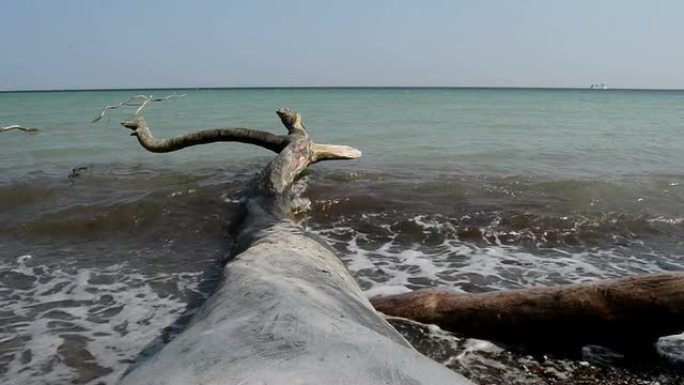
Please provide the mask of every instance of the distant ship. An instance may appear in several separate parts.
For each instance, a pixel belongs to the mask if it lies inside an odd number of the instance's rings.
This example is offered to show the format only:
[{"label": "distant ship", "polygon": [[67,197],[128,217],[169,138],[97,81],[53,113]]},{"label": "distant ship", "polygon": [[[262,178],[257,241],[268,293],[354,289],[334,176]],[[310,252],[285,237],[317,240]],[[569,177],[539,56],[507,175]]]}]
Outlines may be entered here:
[{"label": "distant ship", "polygon": [[609,89],[605,83],[600,83],[602,84],[592,84],[590,87],[590,89],[605,90]]}]

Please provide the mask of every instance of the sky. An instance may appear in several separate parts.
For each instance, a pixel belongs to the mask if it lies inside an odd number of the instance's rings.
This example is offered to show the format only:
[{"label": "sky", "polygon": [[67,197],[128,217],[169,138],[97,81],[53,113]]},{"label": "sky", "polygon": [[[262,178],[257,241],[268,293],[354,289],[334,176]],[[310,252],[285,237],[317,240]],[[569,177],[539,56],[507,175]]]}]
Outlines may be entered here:
[{"label": "sky", "polygon": [[0,90],[101,89],[117,88],[347,86],[556,87],[587,87],[591,84],[605,82],[610,88],[653,88],[684,89],[684,0],[631,1],[627,0],[471,0],[394,0],[346,0],[342,1],[284,0],[0,0]]}]

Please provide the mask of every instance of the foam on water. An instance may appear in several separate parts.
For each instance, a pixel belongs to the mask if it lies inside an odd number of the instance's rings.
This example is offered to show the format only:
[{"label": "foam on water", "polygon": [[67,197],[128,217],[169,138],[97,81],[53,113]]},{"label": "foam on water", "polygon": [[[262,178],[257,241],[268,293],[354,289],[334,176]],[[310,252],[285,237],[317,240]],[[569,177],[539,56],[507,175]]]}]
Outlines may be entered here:
[{"label": "foam on water", "polygon": [[[315,230],[341,252],[341,257],[358,279],[369,296],[395,294],[425,287],[446,287],[466,291],[485,291],[584,282],[592,280],[621,277],[635,274],[654,273],[684,269],[681,255],[658,254],[644,246],[637,250],[627,247],[571,249],[558,247],[533,250],[528,247],[502,242],[497,235],[487,236],[488,229],[479,230],[489,242],[466,242],[456,238],[445,238],[441,243],[427,247],[424,243],[407,244],[400,239],[401,231],[392,231],[390,226],[385,224],[377,227],[389,232],[388,241],[379,244],[366,241],[372,235],[346,225]],[[421,227],[426,234],[438,227],[446,227],[454,225],[449,221],[434,217],[419,215],[408,220]],[[363,214],[370,217],[375,214]]]},{"label": "foam on water", "polygon": [[[316,223],[311,224],[312,229],[338,250],[343,260],[369,297],[396,294],[423,288],[447,288],[458,291],[475,292],[577,283],[642,274],[684,270],[684,256],[677,253],[665,253],[636,237],[627,244],[616,242],[606,247],[589,247],[558,244],[553,247],[543,247],[546,243],[542,238],[537,242],[510,242],[511,238],[525,235],[496,232],[497,223],[477,229],[481,239],[462,240],[458,237],[457,220],[439,215],[420,215],[405,217],[401,214],[363,213],[361,219],[344,218],[330,226],[318,227]],[[563,382],[572,374],[587,369],[576,361],[544,357],[541,361],[503,350],[490,343],[460,339],[433,326],[426,326],[422,332],[407,327],[399,328],[418,349],[473,379],[478,379],[486,383],[545,384],[544,376]],[[657,351],[671,363],[684,362],[684,334],[661,338],[657,344]],[[589,359],[594,364],[605,367],[607,355],[593,349]],[[669,218],[654,218],[670,224]]]},{"label": "foam on water", "polygon": [[114,383],[143,347],[159,335],[163,328],[176,320],[185,306],[187,293],[195,290],[198,273],[159,274],[151,276],[130,271],[125,265],[113,265],[98,269],[69,266],[52,267],[32,264],[31,256],[25,255],[17,258],[14,263],[0,265],[0,278],[3,282],[0,298],[3,304],[0,321],[0,344],[2,351],[0,358],[0,383],[5,384]]}]

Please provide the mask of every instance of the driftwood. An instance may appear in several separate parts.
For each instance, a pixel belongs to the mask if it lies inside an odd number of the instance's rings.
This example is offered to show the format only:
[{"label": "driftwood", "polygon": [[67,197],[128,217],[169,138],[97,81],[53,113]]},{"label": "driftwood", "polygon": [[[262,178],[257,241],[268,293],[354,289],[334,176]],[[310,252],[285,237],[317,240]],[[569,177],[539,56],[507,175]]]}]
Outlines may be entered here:
[{"label": "driftwood", "polygon": [[[387,314],[435,324],[457,333],[542,350],[554,351],[595,344],[627,348],[653,343],[657,337],[681,331],[684,321],[684,273],[635,277],[591,284],[474,294],[452,293],[441,291],[421,291],[369,301],[330,247],[295,223],[290,217],[299,209],[293,187],[304,170],[317,161],[358,158],[361,152],[351,147],[313,143],[299,116],[286,108],[276,111],[288,134],[281,135],[245,128],[227,128],[207,130],[166,139],[155,139],[140,112],[152,101],[153,97],[142,97],[133,118],[122,123],[144,148],[152,152],[169,152],[200,144],[215,142],[241,142],[260,146],[278,154],[254,180],[244,199],[245,216],[238,230],[232,256],[225,266],[223,283],[194,316],[184,331],[155,354],[135,363],[121,380],[122,384],[469,384],[467,379],[419,354],[372,306]],[[109,110],[132,103],[127,101],[102,111],[101,116]]]},{"label": "driftwood", "polygon": [[421,290],[399,295],[375,298],[370,300],[376,309],[388,315],[402,317],[425,323],[438,325],[442,328],[465,336],[493,340],[542,352],[561,352],[578,354],[583,345],[595,344],[610,347],[626,352],[630,351],[642,353],[649,351],[659,337],[680,333],[684,330],[684,273],[648,275],[590,283],[552,287],[482,293],[459,293],[440,290]]},{"label": "driftwood", "polygon": [[[114,110],[122,107],[131,106],[144,107],[144,105],[150,102],[160,102],[168,100],[174,98],[178,98],[186,96],[186,94],[178,94],[174,93],[162,98],[155,98],[152,96],[140,95],[136,95],[131,97],[126,100],[114,105],[107,106],[101,110],[99,114],[90,123],[95,123],[102,119],[110,110]],[[142,109],[141,107],[136,113],[139,114]],[[141,101],[140,104],[136,104],[136,101]]]},{"label": "driftwood", "polygon": [[135,364],[121,380],[123,384],[397,384],[471,384],[467,379],[420,354],[391,326],[377,313],[332,249],[291,220],[290,216],[297,208],[294,203],[292,188],[301,172],[313,163],[324,160],[357,158],[361,153],[352,147],[316,144],[311,141],[299,114],[285,109],[276,111],[289,134],[279,135],[244,128],[208,130],[163,140],[155,139],[140,112],[149,101],[149,97],[142,104],[132,119],[122,124],[131,130],[143,147],[153,152],[168,152],[198,144],[220,141],[236,141],[258,145],[278,153],[256,178],[245,199],[245,216],[238,233],[232,259],[225,266],[223,284],[199,310],[183,332],[151,357]]},{"label": "driftwood", "polygon": [[19,125],[14,124],[16,125],[0,126],[0,133],[12,130],[17,130],[32,134],[34,134],[38,132],[38,130],[34,128],[29,128]]}]

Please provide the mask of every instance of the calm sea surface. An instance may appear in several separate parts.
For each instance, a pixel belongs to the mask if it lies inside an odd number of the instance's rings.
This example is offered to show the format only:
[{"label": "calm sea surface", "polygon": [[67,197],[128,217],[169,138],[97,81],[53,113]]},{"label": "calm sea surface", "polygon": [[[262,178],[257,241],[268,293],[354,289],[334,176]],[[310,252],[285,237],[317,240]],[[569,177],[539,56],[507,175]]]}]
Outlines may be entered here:
[{"label": "calm sea surface", "polygon": [[[315,142],[353,145],[364,152],[361,160],[315,165],[309,174],[307,196],[313,207],[301,220],[335,247],[369,296],[437,286],[472,292],[584,281],[642,273],[684,270],[684,91],[666,91],[478,89],[258,89],[250,90],[183,90],[187,96],[149,105],[144,114],[155,135],[164,137],[206,128],[247,127],[284,133],[274,110],[285,105],[300,112]],[[97,124],[90,123],[103,107],[142,93],[163,97],[174,91],[123,91],[0,93],[0,126],[18,123],[41,130],[34,136],[11,130],[0,135],[0,384],[113,383],[148,342],[174,333],[167,327],[207,294],[213,263],[230,251],[230,232],[243,186],[273,156],[262,148],[234,143],[204,145],[169,154],[149,154],[117,123],[129,116],[133,109],[113,111]],[[463,352],[475,346],[451,337],[455,349],[451,356],[436,348],[428,353],[477,379],[478,369]],[[684,350],[675,338],[660,350],[672,358],[684,360]],[[534,382],[523,372],[506,377],[507,381]]]}]

